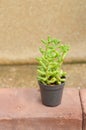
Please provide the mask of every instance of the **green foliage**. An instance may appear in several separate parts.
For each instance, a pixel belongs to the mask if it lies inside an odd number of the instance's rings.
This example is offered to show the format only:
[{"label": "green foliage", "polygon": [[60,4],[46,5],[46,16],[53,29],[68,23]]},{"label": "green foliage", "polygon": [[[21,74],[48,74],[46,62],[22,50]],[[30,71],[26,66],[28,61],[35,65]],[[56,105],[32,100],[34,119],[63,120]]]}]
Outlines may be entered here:
[{"label": "green foliage", "polygon": [[41,52],[42,56],[37,58],[38,63],[39,63],[37,71],[38,73],[38,81],[39,81],[44,84],[50,85],[57,84],[62,84],[60,83],[65,82],[66,72],[65,73],[62,69],[62,66],[64,59],[67,54],[69,50],[69,46],[67,45],[62,44],[60,40],[54,38],[54,39],[50,37],[49,36],[47,40],[41,40],[45,47],[43,50],[43,48],[39,48],[40,52]]}]

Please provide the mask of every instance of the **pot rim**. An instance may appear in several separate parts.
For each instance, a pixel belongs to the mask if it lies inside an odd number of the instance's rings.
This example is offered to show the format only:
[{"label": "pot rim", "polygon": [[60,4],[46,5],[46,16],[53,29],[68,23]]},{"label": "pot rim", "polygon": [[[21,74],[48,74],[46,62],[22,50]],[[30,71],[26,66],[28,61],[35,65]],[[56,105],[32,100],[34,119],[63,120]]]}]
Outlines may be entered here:
[{"label": "pot rim", "polygon": [[65,83],[65,82],[58,85],[46,85],[42,83],[39,81],[38,82],[39,86],[49,90],[50,89],[51,90],[60,89],[64,87]]}]

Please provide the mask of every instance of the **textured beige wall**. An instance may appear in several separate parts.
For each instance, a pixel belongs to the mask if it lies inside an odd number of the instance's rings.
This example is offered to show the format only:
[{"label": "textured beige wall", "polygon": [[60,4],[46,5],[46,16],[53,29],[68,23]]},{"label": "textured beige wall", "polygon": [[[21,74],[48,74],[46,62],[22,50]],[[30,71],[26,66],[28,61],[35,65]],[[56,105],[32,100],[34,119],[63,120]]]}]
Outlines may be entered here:
[{"label": "textured beige wall", "polygon": [[69,55],[68,56],[68,60],[70,61],[75,60],[86,60],[86,9],[86,0],[0,0],[0,63],[13,63],[20,62],[20,63],[32,61],[33,62],[35,56],[39,55],[38,50],[38,46],[41,38],[45,38],[49,35],[56,37],[62,40],[71,44],[71,50]]}]

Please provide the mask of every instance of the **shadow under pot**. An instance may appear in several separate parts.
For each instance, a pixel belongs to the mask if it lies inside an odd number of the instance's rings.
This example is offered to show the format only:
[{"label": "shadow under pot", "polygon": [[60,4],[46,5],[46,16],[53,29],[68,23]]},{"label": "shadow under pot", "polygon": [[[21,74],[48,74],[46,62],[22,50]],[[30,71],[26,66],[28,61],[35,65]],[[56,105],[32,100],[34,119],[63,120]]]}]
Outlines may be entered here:
[{"label": "shadow under pot", "polygon": [[38,82],[38,83],[40,87],[41,98],[42,102],[44,105],[53,107],[61,104],[62,97],[63,91],[63,90],[65,83],[63,83],[59,85],[55,85],[49,86],[51,85],[45,85],[40,82]]}]

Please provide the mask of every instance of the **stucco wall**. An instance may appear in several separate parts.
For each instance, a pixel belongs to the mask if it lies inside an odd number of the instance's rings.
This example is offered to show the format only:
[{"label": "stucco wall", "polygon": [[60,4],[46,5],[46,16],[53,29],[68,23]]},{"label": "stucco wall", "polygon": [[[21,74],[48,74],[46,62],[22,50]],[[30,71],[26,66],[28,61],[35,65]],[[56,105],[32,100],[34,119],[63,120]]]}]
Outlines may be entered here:
[{"label": "stucco wall", "polygon": [[86,51],[85,53],[86,47],[86,0],[45,0],[47,1],[41,0],[0,0],[0,63],[8,63],[25,62],[34,61],[34,57],[40,54],[38,52],[38,47],[40,44],[40,40],[41,38],[45,38],[49,35],[56,37],[70,44],[71,46],[71,50],[69,55],[68,56],[68,61],[77,60],[77,56],[79,60],[85,60],[86,58]]}]

